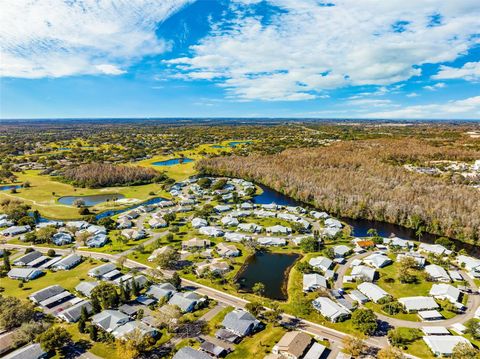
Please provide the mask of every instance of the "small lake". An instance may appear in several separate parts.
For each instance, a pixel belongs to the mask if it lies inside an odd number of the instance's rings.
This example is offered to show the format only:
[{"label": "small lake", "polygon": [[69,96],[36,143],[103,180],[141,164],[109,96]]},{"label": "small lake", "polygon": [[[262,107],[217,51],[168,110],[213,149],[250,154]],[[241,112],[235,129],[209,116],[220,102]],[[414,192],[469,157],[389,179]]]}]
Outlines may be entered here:
[{"label": "small lake", "polygon": [[58,200],[59,203],[72,206],[76,200],[83,200],[86,206],[93,206],[97,204],[109,201],[114,200],[125,198],[125,196],[121,194],[97,194],[99,195],[79,196],[68,196],[60,197]]},{"label": "small lake", "polygon": [[220,149],[221,148],[225,148],[225,146],[219,145],[212,145],[211,148],[215,148]]},{"label": "small lake", "polygon": [[270,188],[266,187],[262,185],[259,185],[263,192],[259,195],[254,196],[252,200],[256,204],[269,204],[274,203],[278,205],[285,206],[300,206],[304,204],[291,198],[281,193]]},{"label": "small lake", "polygon": [[228,146],[232,147],[236,147],[240,145],[247,145],[252,143],[252,141],[233,141],[228,143]]},{"label": "small lake", "polygon": [[194,160],[189,158],[174,158],[172,159],[162,161],[154,162],[153,161],[152,165],[157,166],[171,166],[179,164],[183,164],[191,162],[195,161]]},{"label": "small lake", "polygon": [[0,191],[6,191],[14,189],[20,189],[21,187],[21,185],[2,185],[4,186],[0,186]]},{"label": "small lake", "polygon": [[287,254],[264,252],[258,252],[247,259],[244,267],[241,272],[237,275],[237,280],[243,290],[251,291],[255,283],[262,282],[265,286],[265,291],[264,296],[277,300],[287,300],[288,296],[287,289],[288,273],[291,268],[300,255],[296,254]]}]

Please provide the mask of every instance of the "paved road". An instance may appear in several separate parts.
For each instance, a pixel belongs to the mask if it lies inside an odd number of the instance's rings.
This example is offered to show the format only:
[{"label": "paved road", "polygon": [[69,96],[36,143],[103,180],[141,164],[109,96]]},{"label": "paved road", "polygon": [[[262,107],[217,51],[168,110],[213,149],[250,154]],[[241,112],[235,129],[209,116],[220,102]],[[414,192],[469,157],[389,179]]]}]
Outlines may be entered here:
[{"label": "paved road", "polygon": [[[320,338],[324,338],[341,346],[342,341],[348,334],[305,320],[297,318],[287,314],[283,314],[281,319],[285,321],[294,320],[298,323],[298,329]],[[182,279],[182,286],[186,287],[190,287],[200,294],[209,296],[211,298],[226,305],[242,308],[249,302],[244,299],[186,279]],[[26,248],[30,247],[42,252],[46,252],[50,249],[55,249],[57,253],[64,254],[72,253],[70,249],[62,249],[43,247],[9,244],[0,244],[0,248],[12,249],[17,248]],[[113,262],[117,260],[117,256],[109,254],[92,252],[81,250],[75,252],[84,256],[99,259],[106,259]],[[124,262],[125,267],[135,268],[141,272],[145,273],[153,268],[147,265],[129,259]],[[368,338],[365,343],[370,346],[377,348],[382,348],[388,345],[385,337]],[[162,271],[166,277],[170,276],[173,272]],[[416,357],[408,355],[407,357],[415,359]]]},{"label": "paved road", "polygon": [[341,266],[340,267],[337,271],[337,278],[334,284],[334,288],[338,289],[343,287],[343,278],[345,275],[347,271],[351,266],[352,262],[357,259],[362,259],[372,253],[368,252],[365,252],[367,253],[362,253],[349,258],[345,264]]}]

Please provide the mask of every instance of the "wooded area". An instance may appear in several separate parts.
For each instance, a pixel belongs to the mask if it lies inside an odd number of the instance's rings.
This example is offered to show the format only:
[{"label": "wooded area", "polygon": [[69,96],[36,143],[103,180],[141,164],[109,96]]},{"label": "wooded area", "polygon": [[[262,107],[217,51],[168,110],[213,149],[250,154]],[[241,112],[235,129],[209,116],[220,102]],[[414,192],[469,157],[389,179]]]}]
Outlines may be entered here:
[{"label": "wooded area", "polygon": [[137,185],[150,183],[161,174],[153,169],[137,166],[114,165],[101,163],[91,163],[70,168],[64,172],[62,178],[75,186],[95,188],[128,185]]},{"label": "wooded area", "polygon": [[240,177],[261,183],[299,200],[312,204],[335,215],[356,218],[363,218],[399,224],[417,230],[419,234],[424,231],[468,241],[477,242],[480,235],[480,192],[477,188],[455,184],[443,178],[409,172],[400,165],[411,161],[453,159],[467,161],[480,158],[480,151],[459,146],[437,146],[421,140],[405,138],[403,139],[383,139],[340,142],[328,147],[312,149],[289,149],[279,154],[263,156],[256,154],[245,157],[232,156],[206,159],[199,162],[197,167],[206,173]]}]

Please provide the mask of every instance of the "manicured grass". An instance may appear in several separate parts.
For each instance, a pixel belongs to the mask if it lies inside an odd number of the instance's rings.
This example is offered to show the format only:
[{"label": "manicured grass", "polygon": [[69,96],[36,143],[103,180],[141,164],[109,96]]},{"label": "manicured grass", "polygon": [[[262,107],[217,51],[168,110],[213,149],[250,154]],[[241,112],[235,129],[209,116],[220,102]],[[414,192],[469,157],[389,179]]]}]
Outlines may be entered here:
[{"label": "manicured grass", "polygon": [[[81,217],[78,212],[78,208],[71,206],[63,205],[57,202],[59,197],[66,196],[81,196],[97,194],[121,194],[128,198],[137,199],[137,203],[151,198],[150,192],[155,193],[155,196],[170,197],[167,193],[161,189],[161,184],[150,184],[141,186],[113,187],[98,189],[76,188],[68,184],[58,182],[48,176],[39,175],[39,171],[31,170],[22,173],[17,173],[19,183],[24,183],[28,181],[30,184],[30,188],[20,188],[17,193],[13,194],[8,191],[0,191],[0,198],[17,198],[32,206],[32,208],[39,210],[42,215],[49,218],[62,219],[73,219]],[[89,208],[92,213],[97,213],[108,209],[125,207],[130,205],[116,204],[112,202],[105,202]]]},{"label": "manicured grass", "polygon": [[419,339],[408,345],[406,350],[403,350],[406,352],[417,357],[427,359],[432,359],[436,357],[434,356],[429,348],[423,340],[424,339]]},{"label": "manicured grass", "polygon": [[270,352],[273,347],[287,331],[283,328],[279,327],[275,327],[270,324],[263,330],[250,337],[244,338],[241,343],[236,346],[234,351],[225,358],[229,359],[262,358]]},{"label": "manicured grass", "polygon": [[[395,298],[397,299],[402,297],[419,296],[427,296],[433,283],[425,281],[424,272],[422,271],[414,271],[419,281],[418,283],[408,284],[401,283],[398,279],[398,276],[400,272],[400,266],[398,262],[394,262],[394,263],[378,270],[380,278],[376,284],[382,288]],[[390,283],[386,282],[385,278],[393,278],[394,282]]]},{"label": "manicured grass", "polygon": [[221,323],[227,314],[233,310],[234,308],[230,306],[227,306],[227,307],[223,309],[212,318],[208,323],[208,334],[214,336],[215,332],[220,328]]},{"label": "manicured grass", "polygon": [[76,267],[68,271],[57,271],[59,272],[46,271],[46,275],[25,283],[23,288],[19,288],[20,281],[2,277],[0,286],[4,288],[5,290],[4,294],[7,295],[25,299],[32,293],[51,285],[58,284],[67,290],[73,291],[76,285],[82,280],[88,280],[87,272],[92,268],[103,263],[100,261],[87,259]]}]

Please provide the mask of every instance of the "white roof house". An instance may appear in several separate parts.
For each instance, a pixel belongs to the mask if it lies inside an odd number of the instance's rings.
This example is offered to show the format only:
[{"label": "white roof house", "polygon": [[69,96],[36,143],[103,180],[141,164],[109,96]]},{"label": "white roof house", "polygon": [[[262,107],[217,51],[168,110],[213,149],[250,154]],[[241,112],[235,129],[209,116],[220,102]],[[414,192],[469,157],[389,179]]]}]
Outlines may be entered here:
[{"label": "white roof house", "polygon": [[382,299],[383,298],[389,296],[389,294],[384,290],[378,286],[372,283],[366,282],[362,282],[364,283],[359,284],[357,288],[360,292],[361,292],[371,300],[376,303]]},{"label": "white roof house", "polygon": [[246,232],[256,233],[260,233],[263,229],[263,227],[254,223],[240,223],[237,227],[239,231]]},{"label": "white roof house", "polygon": [[239,222],[240,221],[236,218],[230,216],[226,216],[221,219],[222,226],[223,225],[229,227],[231,227],[238,226]]},{"label": "white roof house", "polygon": [[426,260],[422,255],[416,252],[409,252],[405,253],[401,253],[397,255],[396,261],[399,262],[404,258],[406,257],[410,257],[414,259],[417,265],[417,266],[422,268],[425,266]]},{"label": "white roof house", "polygon": [[289,227],[284,226],[280,225],[275,225],[273,226],[265,228],[267,233],[278,234],[287,235],[292,233],[292,229]]},{"label": "white roof house", "polygon": [[196,217],[197,218],[192,219],[191,223],[192,227],[197,229],[199,228],[208,226],[208,222],[205,219]]},{"label": "white roof house", "polygon": [[364,263],[375,268],[382,268],[392,263],[391,259],[385,255],[381,253],[374,253],[366,257],[363,261]]},{"label": "white roof house", "polygon": [[429,293],[432,296],[438,299],[443,300],[447,300],[451,302],[452,303],[458,303],[461,295],[461,291],[457,288],[449,284],[441,283],[443,284],[433,284],[433,285]]},{"label": "white roof house", "polygon": [[425,266],[425,270],[429,276],[435,280],[436,281],[449,283],[451,281],[449,276],[446,270],[442,267],[438,265],[434,264],[430,264],[430,265]]},{"label": "white roof house", "polygon": [[16,279],[28,281],[36,278],[42,275],[44,272],[38,269],[34,268],[13,268],[8,272],[7,276],[12,279]]},{"label": "white roof house", "polygon": [[383,244],[389,245],[390,246],[404,248],[404,249],[408,248],[412,248],[414,245],[414,243],[410,241],[397,237],[393,237],[391,238],[383,238]]},{"label": "white roof house", "polygon": [[313,267],[317,268],[323,271],[325,271],[329,269],[332,265],[333,261],[323,256],[320,256],[312,258],[309,260],[309,264]]},{"label": "white roof house", "polygon": [[117,310],[105,310],[101,312],[92,316],[92,323],[98,326],[107,332],[110,333],[117,329],[120,326],[126,323],[130,320],[129,316],[128,316],[121,312]]},{"label": "white roof house", "polygon": [[236,257],[240,255],[240,252],[238,248],[231,244],[226,244],[222,242],[215,246],[215,249],[220,256],[223,257]]},{"label": "white roof house", "polygon": [[358,290],[352,290],[348,295],[355,301],[356,301],[359,303],[363,304],[369,301],[368,297],[367,297],[362,293]]},{"label": "white roof house", "polygon": [[343,226],[343,225],[339,220],[332,218],[327,218],[324,223],[326,227],[338,228],[342,228]]},{"label": "white roof house", "polygon": [[245,240],[250,240],[253,238],[243,233],[231,232],[226,232],[224,238],[226,241],[235,242],[241,242]]},{"label": "white roof house", "polygon": [[415,296],[413,297],[409,297],[399,298],[398,301],[400,303],[404,306],[407,312],[414,312],[430,310],[438,309],[439,307],[434,298],[425,296]]},{"label": "white roof house", "polygon": [[351,252],[351,248],[345,245],[338,245],[333,247],[333,251],[336,258],[342,258],[346,256],[347,254]]},{"label": "white roof house", "polygon": [[60,246],[72,243],[73,239],[73,238],[71,234],[67,232],[58,232],[52,236],[51,240],[53,244]]},{"label": "white roof house", "polygon": [[221,229],[211,226],[206,226],[198,229],[199,233],[207,236],[216,237],[220,237],[224,235],[224,231],[221,230]]},{"label": "white roof house", "polygon": [[257,243],[261,245],[268,246],[284,246],[286,245],[286,241],[284,238],[272,237],[261,237],[257,238]]},{"label": "white roof house", "polygon": [[326,289],[328,288],[326,278],[316,273],[311,273],[309,274],[303,274],[303,291],[314,291],[321,288]]},{"label": "white roof house", "polygon": [[362,265],[356,266],[352,267],[351,276],[357,279],[358,279],[369,282],[373,282],[374,281],[376,272],[375,269],[367,266]]},{"label": "white roof house", "polygon": [[456,259],[457,263],[463,267],[468,271],[471,272],[480,272],[480,259],[475,258],[468,256],[463,255],[459,255]]},{"label": "white roof house", "polygon": [[107,273],[116,269],[116,265],[113,263],[111,263],[109,262],[93,268],[88,271],[88,275],[92,277],[101,277]]},{"label": "white roof house", "polygon": [[316,310],[317,310],[328,320],[332,322],[337,322],[346,319],[350,316],[350,311],[336,303],[328,297],[319,297],[312,302],[312,304]]},{"label": "white roof house", "polygon": [[455,346],[460,343],[464,343],[470,346],[472,345],[466,338],[459,336],[446,336],[442,335],[438,336],[433,334],[432,336],[424,336],[423,339],[434,355],[439,356],[451,356]]},{"label": "white roof house", "polygon": [[433,244],[421,243],[418,248],[418,251],[422,252],[431,253],[435,255],[447,255],[451,254],[452,251],[439,244]]},{"label": "white roof house", "polygon": [[451,335],[450,331],[445,327],[439,326],[425,326],[423,327],[422,328],[422,332],[423,331],[425,335]]},{"label": "white roof house", "polygon": [[73,253],[63,258],[59,261],[54,264],[53,263],[52,269],[57,270],[68,270],[74,267],[79,264],[82,260],[82,257],[77,254]]},{"label": "white roof house", "polygon": [[95,287],[99,285],[99,282],[95,281],[81,281],[75,288],[76,291],[87,297],[90,297],[92,291]]}]

